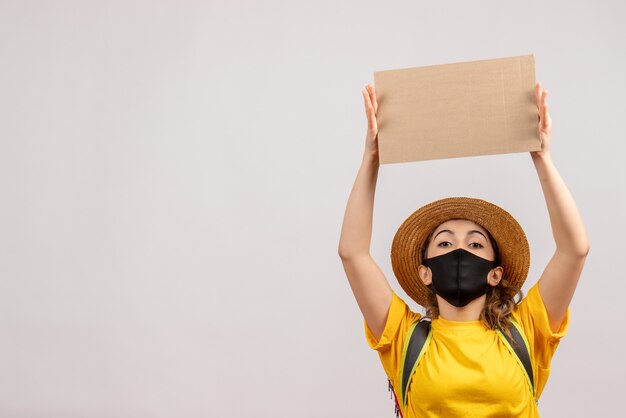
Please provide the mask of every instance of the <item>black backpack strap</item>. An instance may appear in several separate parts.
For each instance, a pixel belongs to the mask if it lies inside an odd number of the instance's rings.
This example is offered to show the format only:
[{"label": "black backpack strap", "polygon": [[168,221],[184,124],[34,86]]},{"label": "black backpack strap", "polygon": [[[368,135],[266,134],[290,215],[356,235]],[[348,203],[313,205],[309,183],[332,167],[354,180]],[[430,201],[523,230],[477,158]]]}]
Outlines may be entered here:
[{"label": "black backpack strap", "polygon": [[431,338],[431,322],[427,320],[421,320],[411,327],[403,350],[403,357],[401,375],[401,385],[402,405],[405,406],[407,399],[407,392],[410,379],[419,361],[423,355]]},{"label": "black backpack strap", "polygon": [[511,337],[504,332],[498,330],[499,336],[505,341],[507,346],[522,367],[530,386],[530,388],[534,399],[536,394],[535,390],[534,377],[528,344],[516,322],[511,317],[511,319],[508,325],[508,329],[511,334]]}]

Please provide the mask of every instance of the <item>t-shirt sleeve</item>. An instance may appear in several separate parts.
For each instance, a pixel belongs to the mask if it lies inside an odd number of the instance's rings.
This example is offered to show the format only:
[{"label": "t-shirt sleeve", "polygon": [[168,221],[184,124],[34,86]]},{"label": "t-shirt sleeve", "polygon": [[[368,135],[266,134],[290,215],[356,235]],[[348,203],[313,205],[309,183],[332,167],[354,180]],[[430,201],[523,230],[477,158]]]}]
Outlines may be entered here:
[{"label": "t-shirt sleeve", "polygon": [[541,296],[537,282],[531,287],[526,296],[515,309],[514,316],[520,323],[530,346],[533,364],[535,384],[538,398],[542,392],[550,372],[550,363],[558,345],[567,332],[569,326],[570,316],[570,311],[568,306],[565,316],[556,332],[551,330],[547,311]]},{"label": "t-shirt sleeve", "polygon": [[396,376],[399,372],[399,368],[402,357],[402,352],[405,339],[410,326],[421,318],[421,314],[412,311],[404,301],[394,292],[392,292],[392,299],[384,329],[379,340],[373,334],[365,320],[364,324],[366,339],[370,348],[377,351],[384,369],[388,378],[394,383]]}]

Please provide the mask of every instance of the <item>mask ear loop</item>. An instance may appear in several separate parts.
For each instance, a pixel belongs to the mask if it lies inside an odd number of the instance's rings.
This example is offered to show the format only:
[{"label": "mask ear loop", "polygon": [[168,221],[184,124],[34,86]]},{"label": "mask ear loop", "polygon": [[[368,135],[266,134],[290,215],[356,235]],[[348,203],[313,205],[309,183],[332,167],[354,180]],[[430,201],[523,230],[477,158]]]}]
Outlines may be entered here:
[{"label": "mask ear loop", "polygon": [[[427,261],[425,264],[424,261],[426,258],[426,253],[427,247],[426,243],[429,243],[432,238],[432,233],[434,229],[424,242],[420,251],[421,260],[420,264],[421,264],[427,267]],[[436,294],[432,281],[430,284],[425,286],[430,290],[431,293]],[[418,280],[419,278],[419,272],[418,274]]]},{"label": "mask ear loop", "polygon": [[[422,257],[421,264],[428,268],[429,268],[427,259],[424,256],[425,251],[423,250],[421,251]],[[433,293],[436,294],[436,292],[432,280],[431,283],[425,286]],[[418,272],[418,276],[419,278],[419,274]]]}]

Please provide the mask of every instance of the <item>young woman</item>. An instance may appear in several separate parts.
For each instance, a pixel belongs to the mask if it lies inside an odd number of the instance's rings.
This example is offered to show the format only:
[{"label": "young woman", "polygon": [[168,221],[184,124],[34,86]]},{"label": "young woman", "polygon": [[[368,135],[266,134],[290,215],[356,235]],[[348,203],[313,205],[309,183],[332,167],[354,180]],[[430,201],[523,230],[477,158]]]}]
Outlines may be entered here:
[{"label": "young woman", "polygon": [[[454,197],[433,202],[415,211],[398,229],[392,245],[392,267],[400,285],[413,300],[427,309],[425,316],[412,311],[394,291],[369,253],[375,189],[379,167],[376,118],[377,104],[374,86],[367,85],[363,95],[368,125],[363,159],[346,207],[338,250],[350,285],[363,316],[367,342],[378,354],[396,398],[397,409],[405,418],[422,417],[538,417],[537,402],[549,375],[551,359],[569,324],[569,307],[589,249],[589,241],[574,200],[554,165],[550,155],[551,119],[548,113],[547,93],[538,82],[535,87],[541,150],[530,153],[540,181],[550,218],[556,249],[540,278],[522,299],[521,287],[528,273],[529,249],[525,234],[516,220],[502,208],[480,199]],[[430,320],[430,337],[408,381],[403,371],[409,336],[426,317]],[[523,336],[532,367],[525,369],[501,335],[511,335],[508,329],[517,329]]]}]

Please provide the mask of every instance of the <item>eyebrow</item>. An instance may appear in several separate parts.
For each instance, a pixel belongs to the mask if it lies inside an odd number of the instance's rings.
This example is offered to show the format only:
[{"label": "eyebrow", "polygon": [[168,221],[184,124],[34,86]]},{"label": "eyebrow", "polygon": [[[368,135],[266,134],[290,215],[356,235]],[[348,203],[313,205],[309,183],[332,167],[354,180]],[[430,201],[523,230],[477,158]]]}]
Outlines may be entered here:
[{"label": "eyebrow", "polygon": [[[485,235],[481,232],[477,230],[470,230],[467,235],[471,235],[472,234],[477,233],[481,235],[486,239],[487,239]],[[439,234],[444,233],[444,232],[449,233],[452,235],[454,235],[454,233],[452,231],[448,230],[440,230],[433,238],[433,239],[437,237]]]}]

